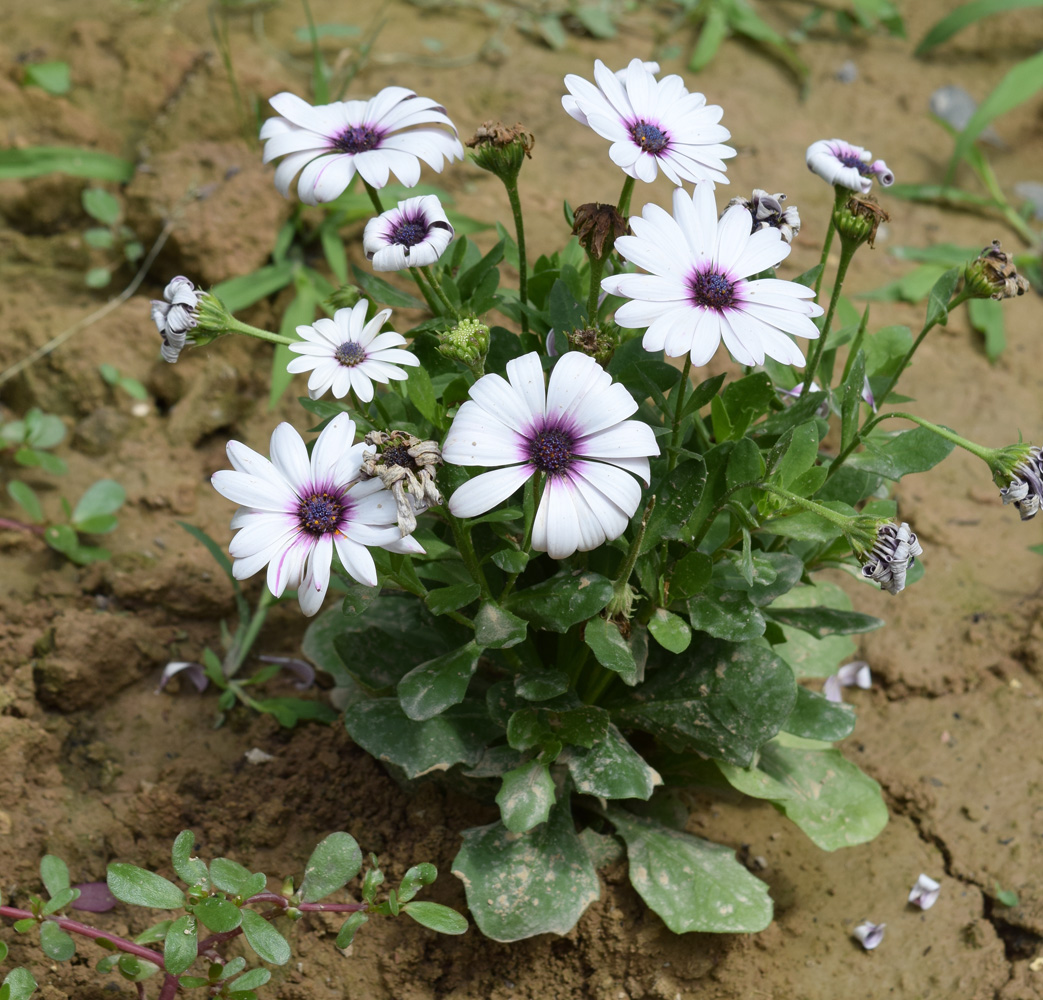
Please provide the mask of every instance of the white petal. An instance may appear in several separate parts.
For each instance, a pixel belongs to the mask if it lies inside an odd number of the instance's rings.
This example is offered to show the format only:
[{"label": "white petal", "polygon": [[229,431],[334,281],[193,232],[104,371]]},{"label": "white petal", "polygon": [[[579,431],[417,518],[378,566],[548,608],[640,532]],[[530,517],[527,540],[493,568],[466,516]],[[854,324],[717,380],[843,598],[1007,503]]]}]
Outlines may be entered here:
[{"label": "white petal", "polygon": [[285,512],[295,508],[299,501],[297,494],[285,482],[278,486],[269,480],[230,470],[220,470],[211,477],[212,485],[222,496],[244,506],[272,512]]},{"label": "white petal", "polygon": [[270,456],[274,465],[295,489],[300,490],[306,487],[310,481],[310,465],[307,450],[302,438],[288,422],[282,422],[273,431],[270,444]]},{"label": "white petal", "polygon": [[483,473],[468,481],[456,489],[449,501],[449,509],[454,516],[466,518],[475,517],[493,508],[511,496],[536,471],[532,465],[519,465]]},{"label": "white petal", "polygon": [[338,556],[345,570],[357,581],[367,586],[376,586],[378,582],[376,568],[371,555],[364,546],[343,534],[334,536],[334,542]]},{"label": "white petal", "polygon": [[545,415],[545,385],[543,371],[539,356],[535,351],[507,362],[506,368],[508,379],[525,404],[534,422],[542,422]]},{"label": "white petal", "polygon": [[[488,374],[479,379],[470,389],[470,396],[476,405],[512,430],[521,435],[531,434],[535,423],[533,414],[522,396],[515,390],[513,386],[497,374]],[[466,402],[460,412],[467,406]]]},{"label": "white petal", "polygon": [[353,445],[357,426],[346,413],[340,413],[323,429],[313,446],[310,463],[312,482],[317,486],[323,484],[337,484],[333,477],[339,464]]},{"label": "white petal", "polygon": [[287,587],[296,588],[302,579],[305,561],[309,552],[315,543],[315,536],[301,531],[292,542],[272,558],[268,565],[267,585],[273,596],[280,597]]},{"label": "white petal", "polygon": [[331,535],[325,534],[317,539],[308,559],[306,573],[298,588],[298,598],[301,609],[306,616],[311,617],[320,610],[329,584],[333,545]]},{"label": "white petal", "polygon": [[617,457],[630,458],[655,456],[660,453],[651,427],[639,420],[625,420],[605,430],[584,437],[575,442],[574,453],[582,457],[612,461]]},{"label": "white petal", "polygon": [[[741,258],[751,235],[752,227],[752,218],[748,210],[739,204],[727,209],[719,222],[714,260],[717,269],[734,277],[747,276],[737,274],[736,267]],[[777,234],[778,230],[771,230]]]},{"label": "white petal", "polygon": [[449,431],[442,449],[443,459],[454,465],[495,467],[528,459],[528,439],[505,425],[487,410],[474,401],[467,401],[461,407]]},{"label": "white petal", "polygon": [[572,494],[574,488],[565,477],[549,475],[534,520],[532,534],[532,546],[534,550],[547,552],[552,558],[563,559],[573,554],[582,540],[579,517]]}]

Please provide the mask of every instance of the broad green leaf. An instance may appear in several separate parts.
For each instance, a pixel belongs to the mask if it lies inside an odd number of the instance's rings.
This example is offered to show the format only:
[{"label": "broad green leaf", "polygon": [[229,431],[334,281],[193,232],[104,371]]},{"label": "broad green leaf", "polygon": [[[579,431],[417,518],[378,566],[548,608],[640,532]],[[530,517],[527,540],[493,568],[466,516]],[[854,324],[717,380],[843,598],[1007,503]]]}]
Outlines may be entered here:
[{"label": "broad green leaf", "polygon": [[27,969],[19,967],[11,970],[5,977],[3,981],[3,988],[9,991],[8,997],[3,1000],[28,1000],[36,990],[37,985],[31,974]]},{"label": "broad green leaf", "polygon": [[706,478],[706,468],[701,460],[693,459],[679,465],[655,491],[656,504],[649,516],[640,551],[643,554],[659,546],[663,540],[677,539],[698,505]]},{"label": "broad green leaf", "polygon": [[159,909],[177,909],[184,906],[185,898],[183,891],[173,883],[157,874],[130,864],[122,863],[110,863],[107,869],[107,884],[109,889],[116,898],[129,904]]},{"label": "broad green leaf", "polygon": [[774,474],[782,486],[786,488],[817,463],[818,458],[820,434],[817,421],[811,420],[800,425],[793,430],[789,445]]},{"label": "broad green leaf", "polygon": [[[296,294],[283,312],[278,331],[281,336],[295,340],[297,326],[311,325],[322,297],[305,269],[294,272],[293,281]],[[294,377],[286,367],[296,355],[289,351],[288,344],[276,344],[272,357],[272,369],[269,380],[268,407],[272,410],[292,382]]]},{"label": "broad green leaf", "polygon": [[105,153],[94,150],[55,146],[36,146],[24,148],[11,148],[0,150],[0,180],[22,179],[41,176],[55,171],[73,176],[127,183],[134,177],[135,165],[131,161]]},{"label": "broad green leaf", "polygon": [[670,600],[683,600],[701,591],[711,579],[713,568],[713,562],[709,556],[702,552],[694,551],[686,554],[676,563],[670,576],[670,584],[668,596]]},{"label": "broad green leaf", "polygon": [[[787,641],[774,646],[774,651],[789,663],[797,677],[827,677],[835,672],[842,663],[853,658],[857,646],[847,635],[834,635],[818,640],[807,632],[783,625],[781,629]],[[770,608],[772,612],[781,612],[785,609],[825,606],[844,611],[851,611],[851,602],[846,593],[837,585],[826,581],[821,581],[812,586],[804,585],[795,588],[777,598]]]},{"label": "broad green leaf", "polygon": [[161,971],[159,965],[132,955],[126,954],[120,956],[116,964],[123,977],[133,982],[142,982]]},{"label": "broad green leaf", "polygon": [[408,380],[406,386],[410,400],[420,412],[422,416],[437,427],[441,426],[441,412],[430,376],[423,366],[410,368]]},{"label": "broad green leaf", "polygon": [[584,640],[600,664],[618,674],[625,683],[632,686],[638,683],[640,675],[632,650],[621,634],[617,625],[597,615],[587,622],[584,631]]},{"label": "broad green leaf", "polygon": [[590,747],[607,732],[609,721],[608,713],[598,706],[577,704],[570,708],[526,707],[514,712],[508,721],[507,736],[509,745],[518,751],[547,746],[552,743],[577,745],[583,747]]},{"label": "broad green leaf", "polygon": [[73,511],[71,522],[82,530],[87,530],[81,526],[92,519],[114,513],[122,506],[126,498],[126,492],[120,484],[112,480],[103,479],[92,484],[83,495]]},{"label": "broad green leaf", "polygon": [[752,933],[765,929],[771,922],[774,909],[766,886],[735,859],[734,850],[630,814],[614,807],[606,814],[626,844],[631,884],[672,932]]},{"label": "broad green leaf", "polygon": [[365,923],[370,919],[364,911],[358,911],[351,914],[340,928],[335,943],[336,947],[340,949],[346,949],[351,945],[358,930]]},{"label": "broad green leaf", "polygon": [[164,941],[170,926],[174,921],[171,919],[165,919],[147,928],[133,939],[136,944],[152,944]]},{"label": "broad green leaf", "polygon": [[426,901],[419,901],[404,904],[401,909],[415,921],[423,926],[442,934],[459,935],[465,933],[469,926],[466,917],[449,907],[444,905]]},{"label": "broad green leaf", "polygon": [[85,211],[93,218],[107,226],[113,226],[118,222],[121,210],[120,200],[103,188],[86,188],[81,195],[81,202]]},{"label": "broad green leaf", "polygon": [[278,931],[264,918],[252,910],[244,908],[242,912],[242,928],[248,942],[261,959],[272,964],[279,965],[285,964],[291,956],[290,946]]},{"label": "broad green leaf", "polygon": [[40,942],[41,948],[48,957],[55,961],[63,962],[69,959],[75,954],[76,948],[74,940],[54,922],[49,920],[44,920],[40,925]]},{"label": "broad green leaf", "polygon": [[425,303],[414,296],[401,291],[383,279],[364,270],[356,265],[352,265],[352,272],[355,282],[376,300],[394,308],[426,309]]},{"label": "broad green leaf", "polygon": [[872,631],[881,627],[885,624],[883,620],[866,614],[823,606],[789,608],[769,607],[766,612],[776,622],[809,632],[817,639],[822,639],[828,636],[857,634]]},{"label": "broad green leaf", "polygon": [[[801,541],[830,542],[841,535],[841,529],[830,519],[816,512],[797,508],[795,513],[772,517],[761,525],[761,531]],[[834,501],[825,501],[820,505],[848,517],[856,513],[848,504]],[[853,456],[847,460],[851,462],[858,456]]]},{"label": "broad green leaf", "polygon": [[933,285],[929,294],[927,303],[925,325],[929,325],[935,322],[945,325],[948,317],[948,305],[961,278],[963,268],[952,268],[943,273]]},{"label": "broad green leaf", "polygon": [[70,70],[68,63],[61,61],[47,61],[38,63],[31,63],[25,66],[24,85],[36,85],[53,96],[60,96],[66,94],[69,90],[71,85]]},{"label": "broad green leaf", "polygon": [[362,852],[354,838],[346,832],[333,832],[317,845],[306,864],[304,877],[299,889],[299,895],[303,902],[316,902],[338,890],[358,874],[362,865]]},{"label": "broad green leaf", "polygon": [[[8,948],[6,944],[0,939],[0,962],[5,961],[8,953]],[[8,989],[8,993],[10,992]]]},{"label": "broad green leaf", "polygon": [[1010,10],[1043,6],[1043,0],[973,0],[954,9],[938,21],[926,32],[914,51],[914,55],[921,56],[972,24],[986,17]]},{"label": "broad green leaf", "polygon": [[757,750],[777,733],[790,715],[797,696],[793,673],[788,664],[764,646],[751,643],[735,644],[709,640],[694,642],[685,653],[669,659],[652,672],[641,687],[612,704],[613,721],[623,728],[634,727],[650,732],[675,751],[695,751],[709,757],[727,760],[746,767],[752,760]]},{"label": "broad green leaf", "polygon": [[803,738],[825,742],[834,742],[844,739],[853,731],[855,724],[855,714],[850,706],[831,702],[823,696],[798,685],[796,702],[792,711],[783,728],[785,732]]},{"label": "broad green leaf", "polygon": [[297,267],[294,263],[286,262],[262,267],[255,271],[218,283],[211,291],[230,312],[238,312],[279,291],[292,283]]},{"label": "broad green leaf", "polygon": [[728,20],[723,7],[715,4],[710,6],[700,27],[696,43],[689,58],[688,69],[694,73],[701,71],[710,63],[728,34]]},{"label": "broad green leaf", "polygon": [[753,581],[747,581],[731,559],[722,559],[713,568],[713,585],[720,590],[731,591],[745,591],[752,604],[759,608],[763,608],[771,604],[776,598],[792,589],[799,581],[804,571],[802,559],[784,552],[757,552],[752,555]]},{"label": "broad green leaf", "polygon": [[1001,302],[990,299],[972,299],[967,302],[969,320],[974,329],[983,335],[986,356],[990,362],[995,362],[1002,353],[1006,345],[1003,306]]},{"label": "broad green leaf", "polygon": [[421,722],[413,721],[406,716],[396,698],[383,698],[358,702],[345,710],[345,723],[350,736],[364,749],[378,759],[400,766],[410,779],[435,771],[445,771],[459,762],[474,766],[481,757],[487,743],[503,730],[489,718],[484,705],[478,702],[468,701],[450,708],[437,717]]},{"label": "broad green leaf", "polygon": [[861,406],[866,374],[866,357],[863,351],[859,350],[851,366],[842,388],[841,403],[841,450],[846,449],[854,439],[860,427]]},{"label": "broad green leaf", "polygon": [[547,580],[511,595],[506,602],[507,609],[539,628],[561,633],[567,632],[571,626],[597,615],[611,600],[613,589],[611,581],[593,572],[574,573],[564,570]]},{"label": "broad green leaf", "polygon": [[217,933],[223,933],[236,929],[240,924],[243,911],[230,901],[219,896],[212,896],[205,899],[195,907],[193,911],[199,922],[211,931]]},{"label": "broad green leaf", "polygon": [[415,721],[424,721],[439,715],[447,708],[464,700],[471,677],[476,670],[481,650],[474,642],[470,642],[460,648],[418,665],[401,679],[396,688],[401,706],[408,717]]},{"label": "broad green leaf", "polygon": [[518,644],[526,639],[527,629],[527,622],[496,604],[491,602],[484,602],[475,616],[475,641],[480,647],[493,649],[508,648]]},{"label": "broad green leaf", "polygon": [[43,909],[44,915],[50,915],[58,912],[66,907],[80,896],[80,889],[66,888],[58,891],[52,897],[45,905]]},{"label": "broad green leaf", "polygon": [[690,643],[692,638],[691,629],[686,621],[681,617],[662,608],[657,608],[648,623],[648,629],[653,638],[663,647],[673,653],[683,653]]},{"label": "broad green leaf", "polygon": [[197,956],[197,927],[195,917],[191,914],[184,914],[171,923],[164,942],[164,968],[169,974],[178,975],[186,971],[193,963]]},{"label": "broad green leaf", "polygon": [[738,642],[756,638],[764,633],[765,623],[763,615],[751,602],[748,594],[740,591],[723,591],[712,585],[688,599],[687,606],[689,620],[693,629],[702,631],[715,638]]},{"label": "broad green leaf", "polygon": [[502,776],[500,789],[495,800],[500,809],[502,824],[513,833],[523,833],[546,821],[555,803],[555,785],[547,765],[536,759],[507,772]]},{"label": "broad green leaf", "polygon": [[429,863],[422,863],[409,868],[401,880],[398,892],[399,902],[404,904],[413,898],[421,887],[432,884],[437,879],[437,870],[435,866]]},{"label": "broad green leaf", "polygon": [[909,474],[926,471],[939,463],[953,451],[954,444],[923,427],[919,426],[909,430],[897,432],[874,432],[864,440],[865,449],[850,456],[846,462],[853,468],[877,474],[896,481]]},{"label": "broad green leaf", "polygon": [[40,866],[41,879],[48,893],[52,897],[69,888],[70,884],[69,871],[64,861],[56,856],[48,854],[41,859]]},{"label": "broad green leaf", "polygon": [[495,941],[512,942],[544,933],[565,934],[574,926],[588,906],[600,897],[596,872],[575,831],[567,794],[552,812],[548,821],[521,835],[512,834],[500,822],[463,831],[463,845],[453,861],[452,872],[463,882],[469,910],[482,933]]},{"label": "broad green leaf", "polygon": [[1015,65],[978,107],[957,139],[954,151],[947,170],[946,183],[951,183],[957,167],[962,159],[967,155],[979,135],[997,118],[1034,96],[1043,86],[1043,51]]},{"label": "broad green leaf", "polygon": [[478,584],[469,582],[431,590],[423,600],[430,611],[436,616],[460,609],[473,602],[479,597],[480,589]]},{"label": "broad green leaf", "polygon": [[237,991],[253,990],[266,984],[271,979],[271,974],[269,970],[262,968],[256,968],[247,972],[230,983],[228,987],[234,997]]},{"label": "broad green leaf", "polygon": [[241,887],[253,876],[249,869],[228,858],[216,858],[211,861],[210,868],[210,878],[215,886],[225,892],[237,894],[241,891]]},{"label": "broad green leaf", "polygon": [[808,835],[817,846],[828,851],[871,841],[886,825],[888,814],[881,795],[880,786],[834,749],[807,749],[784,745],[784,739],[779,739],[763,747],[756,767],[748,770],[723,762],[717,763],[729,783],[738,790],[753,797],[767,799]]},{"label": "broad green leaf", "polygon": [[605,735],[595,740],[590,748],[570,746],[560,760],[566,762],[578,792],[608,799],[636,799],[647,800],[662,781],[660,776],[631,746],[614,725],[610,725]]},{"label": "broad green leaf", "polygon": [[569,687],[569,676],[566,671],[558,669],[551,669],[516,675],[514,681],[514,687],[517,695],[530,701],[545,701],[559,696],[565,693]]}]

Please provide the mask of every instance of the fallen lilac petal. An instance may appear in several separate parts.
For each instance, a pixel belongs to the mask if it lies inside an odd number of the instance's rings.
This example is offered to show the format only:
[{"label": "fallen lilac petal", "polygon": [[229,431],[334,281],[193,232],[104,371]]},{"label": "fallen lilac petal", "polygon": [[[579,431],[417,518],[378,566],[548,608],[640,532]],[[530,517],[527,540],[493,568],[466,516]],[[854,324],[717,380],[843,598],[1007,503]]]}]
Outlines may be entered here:
[{"label": "fallen lilac petal", "polygon": [[299,690],[305,690],[311,687],[315,678],[315,672],[312,666],[303,660],[286,657],[262,655],[258,658],[263,662],[277,664],[283,667],[298,676],[299,680],[293,686]]},{"label": "fallen lilac petal", "polygon": [[874,413],[878,411],[875,403],[875,399],[869,380],[868,376],[865,376],[862,394],[863,401],[870,405]]},{"label": "fallen lilac petal", "polygon": [[842,703],[843,701],[840,679],[839,681],[839,675],[835,674],[828,677],[824,684],[822,693],[827,700],[834,703]]},{"label": "fallen lilac petal", "polygon": [[865,950],[872,950],[879,946],[883,939],[886,924],[876,924],[870,921],[864,921],[854,928],[853,935],[862,945]]},{"label": "fallen lilac petal", "polygon": [[158,694],[162,692],[171,679],[177,674],[184,672],[200,694],[207,688],[209,681],[201,664],[194,662],[172,661],[167,664],[162,673],[157,687],[154,693]]},{"label": "fallen lilac petal", "polygon": [[940,892],[940,883],[931,878],[925,874],[921,873],[909,894],[908,902],[924,910],[931,908],[938,899]]},{"label": "fallen lilac petal", "polygon": [[844,687],[856,686],[866,691],[871,687],[872,681],[870,667],[866,661],[854,661],[839,667],[836,676],[840,685]]},{"label": "fallen lilac petal", "polygon": [[80,891],[80,896],[70,904],[73,909],[97,913],[106,912],[114,908],[117,901],[108,888],[106,882],[99,882],[81,883],[71,887]]}]

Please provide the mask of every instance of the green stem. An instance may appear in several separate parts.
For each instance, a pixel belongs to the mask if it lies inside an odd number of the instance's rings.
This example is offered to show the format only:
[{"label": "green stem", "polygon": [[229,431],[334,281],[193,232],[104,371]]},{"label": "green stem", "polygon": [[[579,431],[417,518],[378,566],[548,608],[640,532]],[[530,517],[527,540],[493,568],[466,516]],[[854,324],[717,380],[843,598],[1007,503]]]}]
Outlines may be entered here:
[{"label": "green stem", "polygon": [[867,306],[863,314],[859,327],[853,340],[850,346],[848,355],[839,384],[843,386],[846,382],[852,366],[864,340],[869,318],[870,308]]},{"label": "green stem", "polygon": [[804,380],[801,392],[801,398],[808,393],[827,342],[847,271],[858,245],[847,241],[842,241],[840,258],[836,278],[828,308],[819,337],[815,344],[808,364],[804,374]]},{"label": "green stem", "polygon": [[277,600],[265,586],[259,598],[257,605],[249,622],[241,637],[231,648],[222,665],[222,672],[225,677],[230,679],[238,672],[250,651],[264,623],[269,609]]},{"label": "green stem", "polygon": [[463,522],[452,514],[446,508],[445,515],[451,528],[457,548],[465,565],[474,582],[480,586],[480,593],[483,600],[491,600],[490,588],[476,556],[472,543],[470,533],[464,529]]},{"label": "green stem", "polygon": [[763,482],[758,484],[759,488],[785,499],[791,503],[817,515],[837,526],[846,537],[850,532],[853,518],[838,513],[813,501],[771,483]]},{"label": "green stem", "polygon": [[233,317],[230,317],[227,324],[229,331],[244,334],[262,340],[273,343],[287,345],[299,342],[297,338],[291,338],[278,334],[244,323]]},{"label": "green stem", "polygon": [[522,333],[527,333],[529,329],[529,321],[526,307],[528,302],[527,289],[527,262],[524,226],[517,183],[516,179],[510,183],[504,181],[507,192],[515,224],[516,241],[518,249],[519,267],[519,299],[522,306],[520,322]]},{"label": "green stem", "polygon": [[748,481],[736,485],[725,491],[706,517],[690,543],[690,549],[697,549],[713,524],[716,518],[726,507],[732,495],[742,490],[754,487],[762,487],[760,481]]},{"label": "green stem", "polygon": [[597,327],[601,277],[603,273],[605,260],[596,257],[591,252],[588,256],[590,267],[590,283],[587,305],[588,326]]},{"label": "green stem", "polygon": [[370,199],[379,216],[385,211],[383,207],[378,193],[376,189],[363,179],[363,182]]},{"label": "green stem", "polygon": [[821,289],[829,253],[836,230],[834,219],[834,213],[841,204],[849,199],[852,193],[848,189],[835,186],[834,206],[831,212],[819,265],[819,271],[814,288],[816,302]]},{"label": "green stem", "polygon": [[[524,539],[520,551],[527,553],[531,550],[531,539],[535,516],[541,498],[544,480],[542,472],[538,472],[525,484],[524,503],[526,510],[526,522]],[[520,571],[510,575],[500,596],[500,603],[503,603],[512,591],[520,575]]]},{"label": "green stem", "polygon": [[438,280],[429,266],[425,265],[419,268],[430,285],[432,290],[442,304],[446,312],[458,320],[461,318],[457,309],[449,299],[442,288]]},{"label": "green stem", "polygon": [[682,413],[691,369],[691,354],[686,354],[677,390],[677,400],[672,425],[670,452],[668,459],[668,473],[676,467],[679,455]]},{"label": "green stem", "polygon": [[418,269],[410,266],[409,270],[412,277],[422,294],[432,315],[438,316],[440,312],[436,299]]},{"label": "green stem", "polygon": [[380,417],[384,423],[384,427],[387,431],[392,429],[392,419],[381,400],[379,393],[374,392],[373,403]]},{"label": "green stem", "polygon": [[612,619],[622,612],[626,613],[628,604],[627,593],[630,578],[641,550],[649,518],[656,504],[656,498],[654,494],[649,500],[644,511],[639,528],[631,544],[626,557],[618,575],[613,584],[613,596],[606,609],[608,619]]},{"label": "green stem", "polygon": [[629,214],[631,197],[636,183],[635,178],[628,176],[624,182],[617,205],[617,211],[625,220]]}]

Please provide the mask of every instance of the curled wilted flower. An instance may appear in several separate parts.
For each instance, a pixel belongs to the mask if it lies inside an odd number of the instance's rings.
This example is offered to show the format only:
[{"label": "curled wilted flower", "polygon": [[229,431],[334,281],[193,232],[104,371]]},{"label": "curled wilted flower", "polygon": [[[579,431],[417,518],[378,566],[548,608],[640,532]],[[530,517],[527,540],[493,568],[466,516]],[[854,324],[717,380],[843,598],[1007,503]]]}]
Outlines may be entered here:
[{"label": "curled wilted flower", "polygon": [[908,897],[908,902],[918,907],[922,910],[926,910],[932,907],[938,899],[940,892],[940,883],[931,878],[925,874],[921,873],[911,890]]},{"label": "curled wilted flower", "polygon": [[287,364],[287,371],[294,374],[311,370],[308,385],[309,396],[315,400],[330,390],[336,398],[342,398],[353,389],[360,402],[369,402],[374,396],[373,381],[385,384],[390,380],[405,380],[408,374],[398,365],[419,366],[420,360],[408,351],[399,349],[407,340],[395,331],[380,332],[391,313],[390,309],[381,310],[366,323],[367,300],[363,299],[350,309],[338,309],[332,319],[320,318],[311,326],[297,326],[296,331],[302,342],[291,344],[290,351],[301,356],[293,359]]},{"label": "curled wilted flower", "polygon": [[1013,256],[1002,249],[1000,242],[994,240],[989,246],[985,247],[976,259],[968,264],[964,272],[965,284],[975,297],[1000,300],[1022,295],[1030,287],[1028,282],[1017,272]]},{"label": "curled wilted flower", "polygon": [[736,197],[731,199],[728,206],[740,205],[750,212],[752,220],[752,233],[764,228],[775,228],[779,231],[784,241],[789,244],[799,232],[801,223],[796,206],[783,207],[782,203],[788,197],[783,193],[770,194],[762,189],[754,189],[751,199]]},{"label": "curled wilted flower", "polygon": [[616,238],[626,234],[629,229],[628,223],[620,214],[615,205],[602,203],[587,203],[577,207],[574,212],[572,234],[577,236],[580,244],[588,254],[599,260],[605,259],[612,251]]},{"label": "curled wilted flower", "polygon": [[646,182],[652,182],[660,169],[676,185],[705,179],[727,184],[725,160],[736,155],[736,150],[723,144],[731,133],[719,123],[724,111],[717,105],[707,105],[703,94],[689,92],[680,76],[672,75],[657,80],[641,60],[634,58],[622,76],[613,73],[599,60],[595,60],[595,84],[574,74],[566,75],[564,83],[570,94],[562,96],[562,105],[569,115],[611,142],[609,156],[627,175]]},{"label": "curled wilted flower", "polygon": [[192,281],[182,276],[177,276],[170,281],[163,291],[163,300],[151,300],[151,316],[162,338],[161,354],[168,363],[175,363],[184,348],[196,342],[187,335],[198,325],[197,310],[201,295]]},{"label": "curled wilted flower", "polygon": [[375,271],[393,271],[413,267],[423,267],[434,263],[440,258],[455,235],[454,228],[449,222],[438,198],[434,195],[425,195],[407,199],[367,223],[363,236],[363,246],[366,258],[371,261]]},{"label": "curled wilted flower", "polygon": [[1005,462],[999,474],[1011,477],[1008,486],[999,490],[1004,504],[1013,504],[1018,511],[1023,521],[1032,519],[1039,510],[1043,496],[1043,456],[1038,446],[1016,446],[1010,450],[1019,454],[1019,461],[1011,467],[1010,461]]},{"label": "curled wilted flower", "polygon": [[843,688],[856,686],[863,690],[868,690],[871,686],[872,681],[870,667],[866,661],[853,661],[838,668],[837,672],[826,679],[823,688],[823,695],[831,702],[839,703],[843,701],[841,692]]},{"label": "curled wilted flower", "polygon": [[444,107],[403,87],[386,87],[369,101],[355,100],[314,107],[289,92],[282,92],[268,102],[280,115],[264,122],[259,135],[264,142],[264,163],[285,156],[275,172],[275,187],[287,198],[291,182],[299,171],[298,193],[304,203],[314,205],[333,200],[345,190],[356,172],[373,188],[384,188],[392,172],[405,187],[413,187],[419,182],[421,160],[440,173],[446,160],[463,159],[464,153],[455,128]]},{"label": "curled wilted flower", "polygon": [[922,548],[906,521],[899,524],[885,523],[880,526],[873,547],[866,555],[866,561],[861,570],[863,577],[879,584],[881,588],[894,596],[904,589],[908,569],[915,563],[915,557],[922,554]]},{"label": "curled wilted flower", "polygon": [[437,442],[423,441],[405,432],[396,430],[390,432],[374,431],[366,434],[365,443],[371,447],[364,452],[360,473],[363,479],[379,479],[386,490],[390,490],[396,501],[398,525],[403,536],[410,534],[416,529],[416,516],[425,512],[431,506],[440,506],[443,500],[435,482],[436,467],[443,462]]},{"label": "curled wilted flower", "polygon": [[865,950],[872,950],[879,946],[883,939],[886,924],[876,924],[870,921],[865,921],[853,928],[853,935],[862,945]]},{"label": "curled wilted flower", "polygon": [[872,154],[863,148],[840,139],[818,140],[809,146],[806,153],[807,166],[813,172],[831,184],[865,194],[869,192],[874,178],[878,179],[882,185],[889,186],[894,183],[894,176],[883,160],[872,161]]}]

